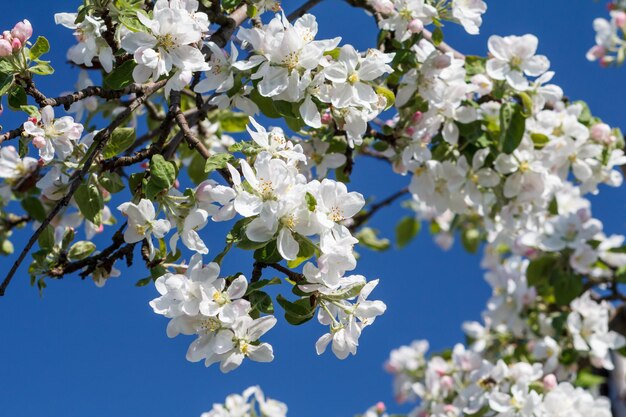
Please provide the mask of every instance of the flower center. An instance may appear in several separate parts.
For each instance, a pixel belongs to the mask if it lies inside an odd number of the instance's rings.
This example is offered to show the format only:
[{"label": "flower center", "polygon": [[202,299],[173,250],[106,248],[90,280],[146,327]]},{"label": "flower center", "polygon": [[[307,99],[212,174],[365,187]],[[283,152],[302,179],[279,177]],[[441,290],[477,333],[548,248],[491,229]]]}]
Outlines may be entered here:
[{"label": "flower center", "polygon": [[354,72],[348,76],[348,82],[353,85],[359,82],[359,77],[357,73],[355,72]]},{"label": "flower center", "polygon": [[157,36],[157,47],[159,47],[167,51],[168,50],[174,47],[176,44],[174,37],[170,34],[164,34],[166,35]]}]

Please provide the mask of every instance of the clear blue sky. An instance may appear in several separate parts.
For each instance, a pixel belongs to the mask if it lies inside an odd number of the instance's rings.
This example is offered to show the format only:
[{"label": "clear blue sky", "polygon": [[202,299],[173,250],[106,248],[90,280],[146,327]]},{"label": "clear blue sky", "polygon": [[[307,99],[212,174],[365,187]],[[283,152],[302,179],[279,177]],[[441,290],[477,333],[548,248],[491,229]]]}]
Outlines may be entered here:
[{"label": "clear blue sky", "polygon": [[[147,303],[158,294],[152,286],[136,288],[133,283],[147,274],[142,266],[125,269],[122,277],[109,282],[103,290],[74,276],[50,283],[42,299],[28,283],[27,264],[23,265],[0,304],[0,411],[3,417],[114,417],[139,416],[162,417],[196,417],[232,392],[240,392],[249,385],[260,384],[269,396],[288,402],[291,417],[349,417],[381,399],[395,410],[407,410],[393,405],[390,377],[381,368],[391,349],[417,338],[427,338],[436,350],[463,340],[460,326],[463,320],[478,319],[489,293],[479,268],[479,257],[465,254],[458,246],[446,254],[435,247],[426,232],[404,250],[379,254],[363,250],[357,273],[382,280],[374,295],[388,303],[387,313],[363,333],[358,355],[341,362],[329,353],[317,358],[313,344],[325,329],[315,321],[296,328],[282,322],[266,336],[273,345],[277,359],[271,364],[246,363],[239,370],[223,376],[217,369],[187,362],[184,357],[190,338],[168,339],[165,334],[166,319],[153,314]],[[488,35],[534,33],[540,38],[540,53],[548,55],[557,74],[556,80],[571,99],[586,99],[595,113],[610,123],[626,128],[623,118],[626,107],[626,70],[603,70],[585,60],[584,53],[593,43],[592,18],[605,15],[605,5],[588,0],[490,0],[481,36],[471,37],[450,24],[445,28],[446,39],[467,54],[485,54]],[[73,42],[69,30],[54,26],[52,13],[76,9],[78,1],[4,2],[0,6],[0,28],[10,29],[17,20],[29,17],[37,33],[51,39],[53,64],[58,72],[37,84],[48,95],[57,95],[74,83],[76,73],[64,64],[65,50]],[[376,35],[369,17],[337,0],[325,0],[313,10],[320,22],[320,37],[343,36],[344,41],[363,49],[372,46]],[[393,175],[386,166],[362,159],[356,166],[351,189],[383,198],[405,185],[409,179]],[[626,191],[603,188],[602,196],[595,199],[594,214],[604,220],[607,232],[624,233]],[[397,205],[380,213],[372,223],[391,237],[396,220],[405,214]],[[251,273],[249,254],[238,254],[225,260],[223,271]],[[222,233],[215,232],[216,239],[208,239],[212,257],[222,248]],[[13,129],[19,120],[5,112],[0,124]],[[14,240],[17,251],[25,244],[25,230]],[[302,1],[285,0],[287,11],[299,5]],[[15,256],[2,261],[7,271]]]}]

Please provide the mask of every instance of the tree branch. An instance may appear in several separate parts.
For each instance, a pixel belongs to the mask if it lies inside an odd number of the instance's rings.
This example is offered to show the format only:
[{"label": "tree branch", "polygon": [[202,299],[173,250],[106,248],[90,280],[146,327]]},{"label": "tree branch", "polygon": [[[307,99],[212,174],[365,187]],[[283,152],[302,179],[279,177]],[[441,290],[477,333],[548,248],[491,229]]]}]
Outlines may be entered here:
[{"label": "tree branch", "polygon": [[94,138],[93,150],[86,160],[82,168],[77,173],[73,174],[69,189],[67,193],[54,207],[29,240],[0,286],[0,296],[4,296],[6,289],[11,281],[17,270],[41,234],[61,210],[68,205],[75,192],[82,183],[85,175],[89,170],[93,162],[101,153],[109,139],[114,129],[122,125],[127,118],[152,94],[164,86],[167,80],[162,80],[155,83],[150,83],[146,89],[145,94],[134,99],[127,108],[118,115],[108,127],[98,132]]},{"label": "tree branch", "polygon": [[353,222],[348,228],[350,231],[354,231],[365,223],[375,214],[381,209],[392,204],[394,202],[409,192],[408,188],[405,187],[392,195],[381,201],[377,203],[371,205],[369,210],[358,214],[352,218]]},{"label": "tree branch", "polygon": [[323,0],[308,0],[308,1],[292,12],[287,17],[289,21],[292,21],[297,19],[301,17],[305,14],[312,8],[321,2]]}]

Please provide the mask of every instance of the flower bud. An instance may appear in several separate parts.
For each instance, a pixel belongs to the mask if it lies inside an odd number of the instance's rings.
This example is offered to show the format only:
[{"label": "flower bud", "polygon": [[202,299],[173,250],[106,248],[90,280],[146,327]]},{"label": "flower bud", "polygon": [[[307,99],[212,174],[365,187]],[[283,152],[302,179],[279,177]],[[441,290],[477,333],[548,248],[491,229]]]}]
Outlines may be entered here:
[{"label": "flower bud", "polygon": [[597,123],[591,127],[590,131],[590,135],[593,140],[599,142],[604,143],[608,142],[611,135],[611,130],[610,126],[604,123]]},{"label": "flower bud", "polygon": [[332,119],[332,117],[330,113],[326,112],[321,115],[321,123],[325,125],[327,125],[331,123]]},{"label": "flower bud", "polygon": [[6,57],[12,55],[13,51],[13,49],[11,43],[5,39],[0,39],[0,57]]},{"label": "flower bud", "polygon": [[423,114],[421,111],[417,111],[413,114],[412,118],[412,122],[414,123],[418,123],[422,120],[423,116]]},{"label": "flower bud", "polygon": [[556,378],[554,374],[549,374],[543,377],[543,385],[545,389],[549,391],[553,389],[558,385],[557,382]]},{"label": "flower bud", "polygon": [[3,109],[4,110],[2,105],[0,102],[0,115],[1,117],[3,113]]},{"label": "flower bud", "polygon": [[441,385],[444,390],[448,391],[452,390],[454,386],[454,382],[453,378],[447,375],[446,375],[442,377],[440,381]]},{"label": "flower bud", "polygon": [[14,52],[19,51],[22,47],[22,42],[17,38],[13,38],[12,41],[11,46],[12,44],[12,49]]},{"label": "flower bud", "polygon": [[36,137],[34,137],[32,141],[34,147],[38,149],[41,149],[45,147],[46,143],[46,141],[44,137],[38,136]]},{"label": "flower bud", "polygon": [[406,130],[406,134],[409,136],[411,136],[415,133],[415,129],[412,127],[408,127]]},{"label": "flower bud", "polygon": [[21,22],[18,22],[12,30],[11,35],[15,38],[19,39],[22,45],[24,45],[28,39],[32,36],[33,30],[31,23],[26,19]]},{"label": "flower bud", "polygon": [[423,22],[419,19],[413,19],[408,25],[408,30],[412,33],[416,34],[422,32],[424,28],[424,26]]},{"label": "flower bud", "polygon": [[376,405],[376,412],[380,415],[381,415],[386,411],[386,407],[384,403],[382,402],[378,402]]}]

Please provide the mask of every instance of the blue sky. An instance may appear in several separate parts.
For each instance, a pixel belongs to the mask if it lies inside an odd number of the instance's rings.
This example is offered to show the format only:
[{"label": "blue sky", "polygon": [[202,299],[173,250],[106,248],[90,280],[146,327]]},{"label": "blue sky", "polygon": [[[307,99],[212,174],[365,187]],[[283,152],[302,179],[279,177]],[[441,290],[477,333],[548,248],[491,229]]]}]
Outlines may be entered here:
[{"label": "blue sky", "polygon": [[[382,280],[374,295],[388,303],[388,312],[364,332],[357,356],[340,362],[329,352],[320,358],[315,354],[314,341],[326,330],[314,320],[297,328],[282,322],[265,337],[274,347],[276,358],[272,364],[245,363],[239,370],[223,376],[217,369],[187,362],[184,357],[190,338],[168,339],[165,334],[166,319],[153,314],[147,303],[158,294],[152,286],[136,288],[133,283],[147,274],[141,265],[123,270],[123,275],[99,290],[90,282],[72,276],[59,281],[50,281],[42,299],[28,283],[27,264],[23,265],[0,304],[0,409],[5,417],[83,416],[102,417],[122,416],[195,417],[232,392],[239,392],[251,385],[260,384],[268,395],[289,403],[291,417],[349,417],[382,399],[394,410],[407,410],[393,405],[390,377],[381,368],[390,350],[418,338],[427,338],[436,350],[463,340],[460,325],[464,320],[478,319],[489,293],[479,266],[479,258],[465,253],[457,245],[446,254],[435,247],[427,233],[422,233],[407,249],[379,254],[362,249],[357,273]],[[488,36],[533,33],[540,38],[539,52],[548,56],[557,75],[555,81],[563,87],[568,98],[587,100],[594,112],[609,123],[626,128],[622,119],[626,103],[626,70],[603,70],[585,60],[584,53],[593,43],[592,18],[605,15],[605,5],[588,0],[491,0],[480,36],[469,36],[453,25],[445,26],[446,39],[466,54],[485,54]],[[57,73],[37,83],[49,97],[70,89],[76,73],[65,64],[65,51],[72,42],[70,31],[53,25],[53,12],[74,10],[78,1],[42,1],[0,4],[0,28],[10,29],[17,20],[29,17],[37,35],[45,35],[52,43],[51,57]],[[314,9],[320,23],[320,39],[341,35],[344,41],[362,49],[373,46],[376,33],[369,17],[337,0],[326,0]],[[386,165],[363,159],[357,163],[350,188],[381,199],[406,185],[408,179],[392,174]],[[607,233],[624,233],[625,190],[603,188],[601,196],[594,198],[594,215],[604,220]],[[406,213],[397,205],[379,213],[372,224],[391,238],[396,221]],[[249,254],[236,253],[225,260],[222,270],[227,274],[239,271],[250,274],[251,264]],[[212,257],[222,249],[222,228],[207,237]],[[23,120],[7,113],[0,117],[0,124],[11,129]],[[25,244],[28,231],[22,230],[14,241],[17,251]],[[288,11],[302,2],[289,0],[283,2]],[[3,260],[7,271],[15,256]]]}]

